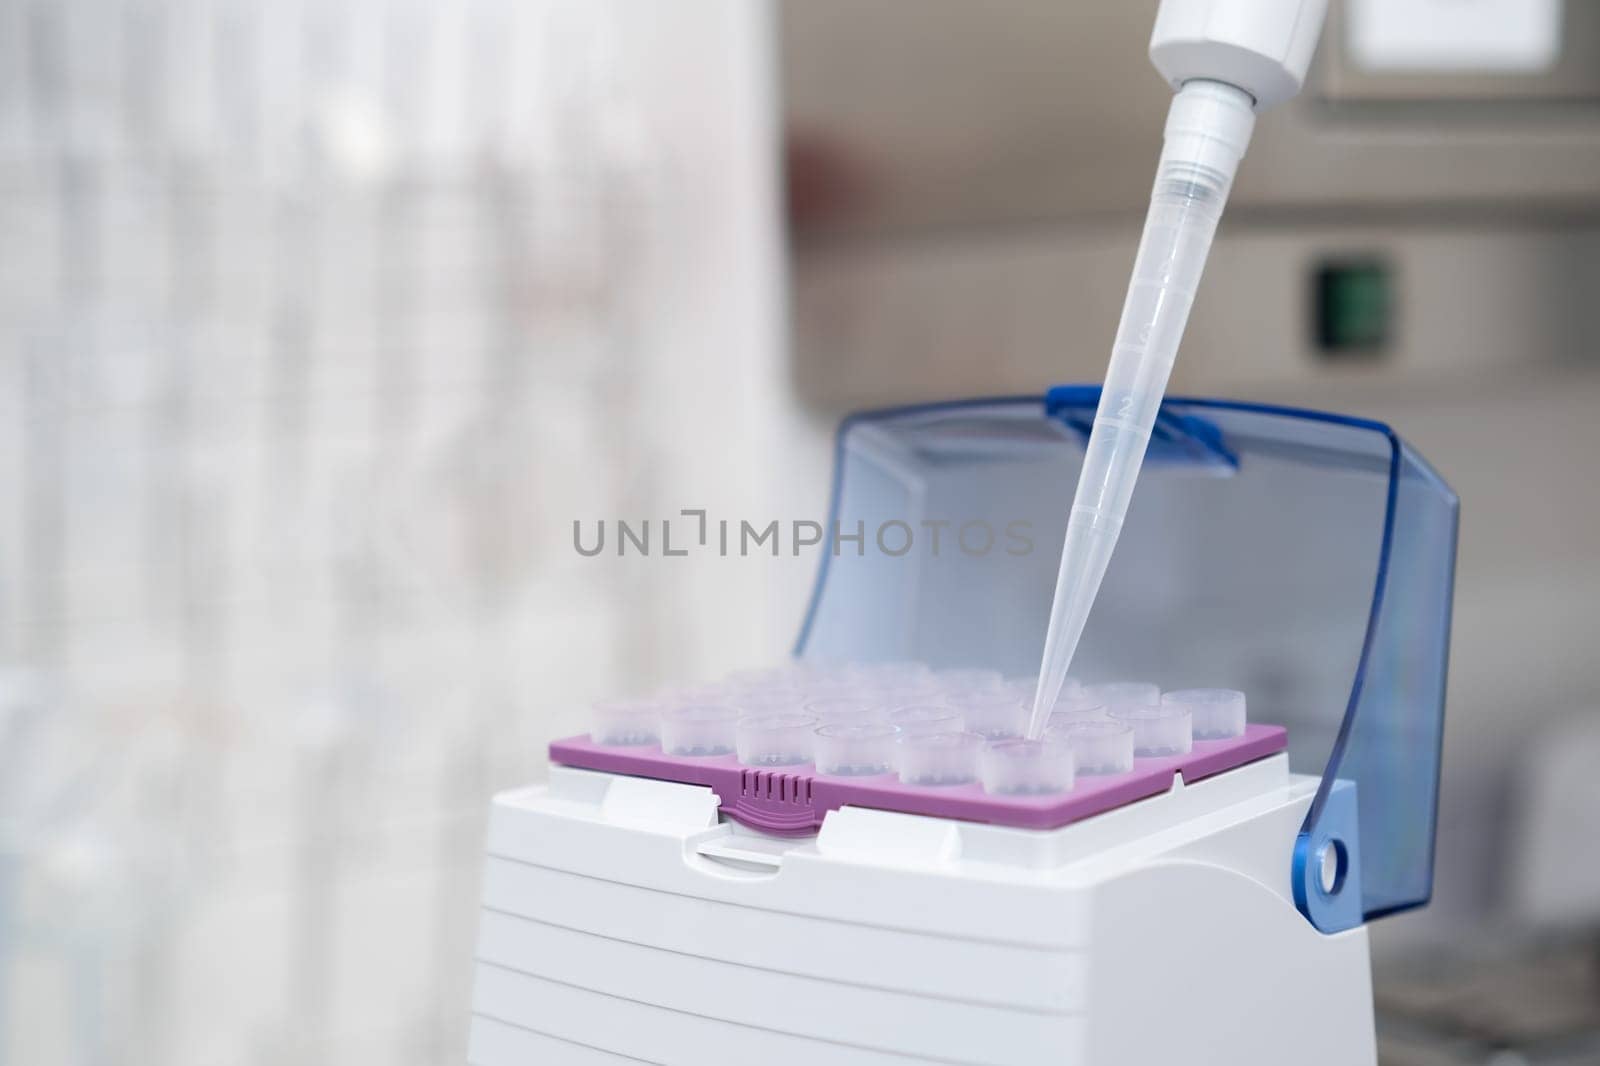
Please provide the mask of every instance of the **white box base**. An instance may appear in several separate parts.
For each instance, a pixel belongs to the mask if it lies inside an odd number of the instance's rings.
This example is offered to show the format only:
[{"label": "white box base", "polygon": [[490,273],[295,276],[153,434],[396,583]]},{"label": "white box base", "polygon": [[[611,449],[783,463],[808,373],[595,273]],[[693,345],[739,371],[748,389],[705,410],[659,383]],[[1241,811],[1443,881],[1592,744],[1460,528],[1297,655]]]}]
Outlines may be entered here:
[{"label": "white box base", "polygon": [[892,1066],[920,1063],[1038,1066],[1045,1063],[1348,1066],[1375,1062],[1367,930],[1321,935],[1295,909],[1289,888],[1290,854],[1317,780],[1289,774],[1286,756],[1278,755],[1196,783],[1054,831],[1029,831],[854,808],[832,812],[816,837],[767,837],[719,819],[715,794],[701,787],[552,766],[550,784],[498,796],[490,822],[469,1057],[473,1066],[612,1063]]}]

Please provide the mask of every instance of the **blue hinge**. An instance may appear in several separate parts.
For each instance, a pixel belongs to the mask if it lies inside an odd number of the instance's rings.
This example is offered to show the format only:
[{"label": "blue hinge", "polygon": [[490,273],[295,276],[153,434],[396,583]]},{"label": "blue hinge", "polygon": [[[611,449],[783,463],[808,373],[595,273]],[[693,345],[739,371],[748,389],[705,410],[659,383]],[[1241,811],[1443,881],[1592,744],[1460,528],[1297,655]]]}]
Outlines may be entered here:
[{"label": "blue hinge", "polygon": [[1353,781],[1336,780],[1315,823],[1301,830],[1294,847],[1291,875],[1295,904],[1316,929],[1324,933],[1336,933],[1363,924],[1359,830],[1356,789]]}]

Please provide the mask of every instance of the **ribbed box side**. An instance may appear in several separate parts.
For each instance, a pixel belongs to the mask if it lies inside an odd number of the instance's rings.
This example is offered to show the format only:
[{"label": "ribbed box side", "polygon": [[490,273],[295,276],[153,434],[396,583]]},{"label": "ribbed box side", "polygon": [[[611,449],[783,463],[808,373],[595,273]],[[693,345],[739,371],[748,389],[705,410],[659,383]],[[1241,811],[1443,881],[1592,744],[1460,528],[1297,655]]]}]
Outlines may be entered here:
[{"label": "ribbed box side", "polygon": [[1039,1047],[1061,1048],[1060,1064],[1073,1062],[1084,1032],[1079,1018],[1061,1015],[1026,1025],[1024,1013],[983,1022],[940,1001],[925,1000],[886,1010],[882,995],[856,995],[840,986],[832,997],[819,985],[808,994],[795,987],[777,995],[751,971],[733,966],[716,978],[668,959],[647,960],[636,948],[627,962],[603,955],[586,963],[564,954],[539,964],[589,983],[566,982],[480,962],[475,975],[474,1016],[613,1055],[669,1066],[703,1066],[707,1063],[758,1061],[765,1066],[898,1066],[918,1062],[971,1066],[1037,1066]]},{"label": "ribbed box side", "polygon": [[[480,956],[500,950],[497,934],[530,935],[514,918],[650,949],[734,965],[844,983],[858,987],[949,1001],[1061,1014],[1081,1008],[1086,998],[1084,953],[890,928],[707,899],[493,857],[485,868]],[[1004,907],[1005,885],[992,886],[992,907]],[[926,878],[922,890],[930,898],[941,890],[938,879]],[[908,895],[906,909],[919,909],[923,901]]]}]

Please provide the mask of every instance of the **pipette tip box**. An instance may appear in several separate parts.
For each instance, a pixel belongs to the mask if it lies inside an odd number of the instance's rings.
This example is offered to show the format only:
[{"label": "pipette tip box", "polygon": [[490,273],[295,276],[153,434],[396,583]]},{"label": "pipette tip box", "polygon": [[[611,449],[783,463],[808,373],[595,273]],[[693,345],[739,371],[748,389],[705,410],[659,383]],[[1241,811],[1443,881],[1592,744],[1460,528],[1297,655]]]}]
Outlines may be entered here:
[{"label": "pipette tip box", "polygon": [[473,1066],[736,1063],[865,1065],[1184,1062],[1185,1066],[1349,1066],[1376,1062],[1367,921],[1429,899],[1458,505],[1451,490],[1389,426],[1349,417],[1212,400],[1168,398],[1157,418],[1130,518],[1074,667],[1094,675],[1235,686],[1239,691],[1104,683],[1060,699],[1042,738],[1022,740],[1053,577],[1064,523],[1062,489],[1077,480],[1100,390],[1066,385],[1043,396],[976,400],[854,415],[840,427],[829,519],[840,525],[962,515],[1024,524],[1042,550],[894,558],[849,552],[824,557],[790,665],[593,707],[591,735],[553,743],[548,782],[497,796],[488,828],[469,1059]]}]

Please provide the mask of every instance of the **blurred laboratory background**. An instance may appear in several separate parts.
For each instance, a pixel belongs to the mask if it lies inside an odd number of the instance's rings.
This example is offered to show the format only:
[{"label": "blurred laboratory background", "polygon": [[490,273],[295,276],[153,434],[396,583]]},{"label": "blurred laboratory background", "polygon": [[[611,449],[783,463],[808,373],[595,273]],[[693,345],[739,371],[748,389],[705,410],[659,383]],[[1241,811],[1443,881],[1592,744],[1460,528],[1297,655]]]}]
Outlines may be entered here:
[{"label": "blurred laboratory background", "polygon": [[[1154,0],[460,0],[0,0],[0,1064],[453,1063],[464,1059],[481,834],[491,793],[540,778],[548,740],[580,730],[587,700],[780,658],[798,627],[814,557],[587,558],[573,549],[574,521],[665,519],[685,510],[786,521],[824,516],[832,425],[851,408],[941,397],[1029,392],[1102,374],[1138,234],[1168,94],[1145,58]],[[1461,493],[1463,516],[1434,904],[1373,927],[1385,1063],[1600,1063],[1600,624],[1600,491],[1600,6],[1577,0],[1336,0],[1307,92],[1260,123],[1197,301],[1172,390],[1330,408],[1392,421]]]}]

